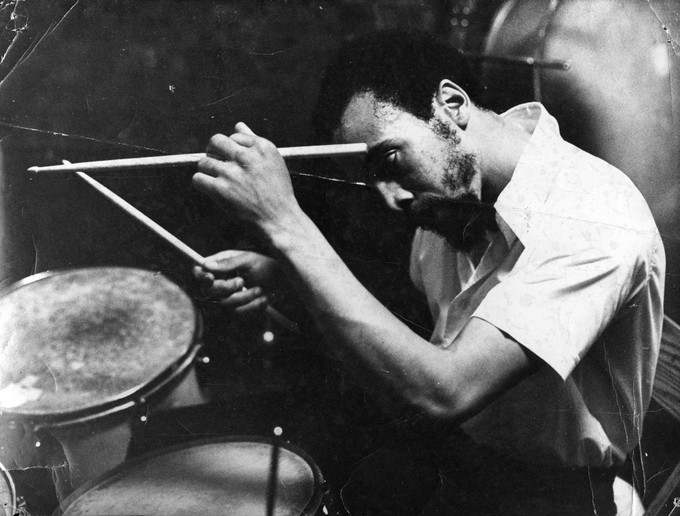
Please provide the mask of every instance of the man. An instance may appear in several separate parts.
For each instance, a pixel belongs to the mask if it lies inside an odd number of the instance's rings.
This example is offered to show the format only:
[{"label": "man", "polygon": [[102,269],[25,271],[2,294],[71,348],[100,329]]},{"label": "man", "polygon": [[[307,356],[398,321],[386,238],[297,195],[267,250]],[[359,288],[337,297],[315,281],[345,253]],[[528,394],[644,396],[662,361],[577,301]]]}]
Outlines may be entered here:
[{"label": "man", "polygon": [[[413,242],[411,272],[415,285],[425,293],[436,325],[429,343],[414,333],[361,286],[295,200],[286,166],[273,144],[255,135],[241,122],[232,136],[214,135],[193,184],[244,223],[285,271],[334,353],[389,409],[405,410],[434,427],[458,424],[497,468],[485,466],[455,478],[458,448],[440,435],[436,457],[441,461],[443,486],[425,510],[435,514],[616,514],[611,487],[615,472],[640,437],[643,414],[649,402],[661,330],[665,257],[658,232],[643,197],[620,171],[561,140],[556,121],[537,103],[522,105],[498,116],[473,102],[480,92],[462,55],[421,36],[387,33],[360,39],[345,48],[329,68],[321,91],[317,121],[339,143],[366,142],[369,150],[363,169],[390,208],[400,211],[420,225]],[[267,301],[259,287],[242,290],[252,256],[234,253],[217,257],[210,271],[195,271],[210,293],[227,297],[226,304],[245,310]],[[459,492],[474,482],[488,482],[489,495],[472,501]]]}]

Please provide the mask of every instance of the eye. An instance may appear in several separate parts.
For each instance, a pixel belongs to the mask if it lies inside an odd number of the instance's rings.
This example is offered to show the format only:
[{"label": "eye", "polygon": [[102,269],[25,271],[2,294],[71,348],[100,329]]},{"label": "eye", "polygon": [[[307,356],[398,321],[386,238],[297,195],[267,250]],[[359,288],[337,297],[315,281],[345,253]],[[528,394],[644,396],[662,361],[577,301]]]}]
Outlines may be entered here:
[{"label": "eye", "polygon": [[397,175],[399,171],[398,153],[397,150],[391,150],[383,156],[380,168],[380,175],[386,177],[393,177]]},{"label": "eye", "polygon": [[402,168],[400,148],[396,145],[384,145],[379,149],[369,152],[369,156],[364,165],[364,169],[370,181],[377,181],[393,179],[403,173]]}]

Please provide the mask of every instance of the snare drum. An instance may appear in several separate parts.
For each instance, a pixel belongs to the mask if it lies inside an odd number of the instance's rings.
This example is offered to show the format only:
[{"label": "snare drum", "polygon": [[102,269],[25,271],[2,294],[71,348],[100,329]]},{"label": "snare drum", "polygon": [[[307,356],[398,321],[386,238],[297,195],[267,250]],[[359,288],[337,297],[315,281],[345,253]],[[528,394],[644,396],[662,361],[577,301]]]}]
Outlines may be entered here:
[{"label": "snare drum", "polygon": [[[112,514],[120,515],[183,514],[249,516],[266,514],[273,445],[271,441],[254,438],[235,437],[199,441],[158,451],[128,462],[93,482],[86,484],[65,500],[57,514],[72,516]],[[279,450],[274,505],[275,516],[330,514],[324,505],[326,489],[320,470],[303,451],[287,443],[281,443]]]},{"label": "snare drum", "polygon": [[26,279],[11,287],[0,300],[0,414],[4,424],[22,424],[37,435],[46,430],[53,434],[61,444],[69,464],[72,488],[98,476],[124,461],[132,432],[133,422],[143,420],[149,411],[159,408],[197,404],[204,402],[192,365],[200,345],[200,319],[191,299],[175,284],[161,275],[148,271],[126,268],[91,268],[40,274]]},{"label": "snare drum", "polygon": [[4,516],[12,516],[15,514],[16,502],[16,492],[13,480],[5,467],[0,462],[0,507],[2,510],[1,514]]}]

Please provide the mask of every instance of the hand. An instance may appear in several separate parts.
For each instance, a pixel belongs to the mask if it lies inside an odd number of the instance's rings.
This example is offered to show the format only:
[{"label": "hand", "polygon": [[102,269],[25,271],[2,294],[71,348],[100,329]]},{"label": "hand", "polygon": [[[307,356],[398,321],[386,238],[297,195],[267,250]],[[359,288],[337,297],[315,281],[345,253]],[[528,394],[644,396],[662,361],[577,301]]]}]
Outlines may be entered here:
[{"label": "hand", "polygon": [[277,232],[288,227],[294,227],[296,219],[302,213],[294,195],[289,173],[283,159],[274,145],[269,141],[257,136],[242,122],[235,126],[236,132],[229,137],[221,134],[214,135],[207,146],[206,157],[198,162],[198,173],[193,176],[193,184],[200,191],[211,197],[225,212],[235,212],[237,217],[254,228],[259,235],[268,243]]},{"label": "hand", "polygon": [[220,304],[226,308],[238,314],[249,314],[260,313],[268,306],[269,299],[267,294],[277,287],[277,281],[281,275],[277,262],[271,258],[254,252],[234,250],[227,250],[206,258],[206,267],[194,266],[193,274],[199,284],[201,293],[206,299]]}]

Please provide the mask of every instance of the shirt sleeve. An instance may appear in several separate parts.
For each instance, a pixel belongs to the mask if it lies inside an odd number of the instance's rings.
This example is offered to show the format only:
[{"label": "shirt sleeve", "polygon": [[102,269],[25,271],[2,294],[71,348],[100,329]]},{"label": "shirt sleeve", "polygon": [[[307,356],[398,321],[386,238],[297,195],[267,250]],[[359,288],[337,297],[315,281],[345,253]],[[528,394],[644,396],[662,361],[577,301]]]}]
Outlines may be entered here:
[{"label": "shirt sleeve", "polygon": [[639,235],[629,231],[610,227],[588,228],[590,238],[583,238],[583,227],[571,221],[562,221],[541,237],[532,239],[533,244],[525,249],[510,274],[490,291],[473,315],[494,325],[541,358],[565,379],[613,318],[620,306],[647,282],[643,246]]}]

